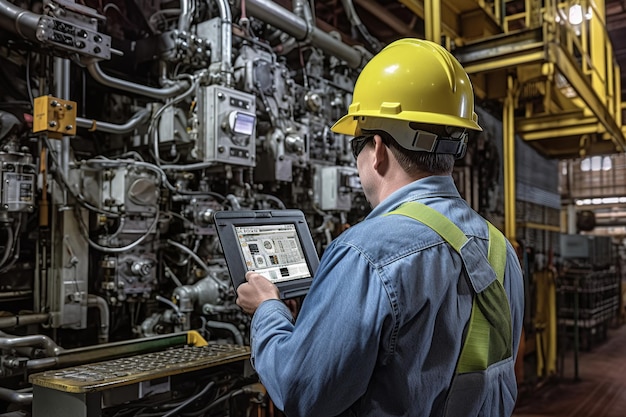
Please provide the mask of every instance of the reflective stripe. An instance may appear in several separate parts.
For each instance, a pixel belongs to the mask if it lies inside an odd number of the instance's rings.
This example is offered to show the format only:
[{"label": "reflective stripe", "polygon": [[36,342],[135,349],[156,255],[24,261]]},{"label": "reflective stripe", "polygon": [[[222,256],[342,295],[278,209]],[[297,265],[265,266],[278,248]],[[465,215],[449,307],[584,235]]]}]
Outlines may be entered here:
[{"label": "reflective stripe", "polygon": [[504,235],[494,226],[491,223],[487,222],[489,230],[489,239],[488,258],[489,262],[497,276],[498,281],[503,284],[504,272],[506,264],[506,244]]},{"label": "reflective stripe", "polygon": [[[489,229],[489,239],[488,260],[495,273],[497,279],[473,297],[473,303],[466,336],[462,347],[456,373],[474,372],[484,370],[490,365],[512,356],[512,331],[511,316],[508,299],[502,285],[506,263],[506,245],[505,238],[499,230],[487,222]],[[461,249],[469,239],[451,220],[432,208],[418,202],[408,202],[385,215],[399,214],[412,218],[426,225],[437,233],[463,257]]]},{"label": "reflective stripe", "polygon": [[450,220],[436,210],[419,202],[408,202],[403,204],[395,210],[394,210],[385,215],[398,214],[407,216],[421,222],[435,231],[459,253],[462,247],[468,239],[466,235]]}]

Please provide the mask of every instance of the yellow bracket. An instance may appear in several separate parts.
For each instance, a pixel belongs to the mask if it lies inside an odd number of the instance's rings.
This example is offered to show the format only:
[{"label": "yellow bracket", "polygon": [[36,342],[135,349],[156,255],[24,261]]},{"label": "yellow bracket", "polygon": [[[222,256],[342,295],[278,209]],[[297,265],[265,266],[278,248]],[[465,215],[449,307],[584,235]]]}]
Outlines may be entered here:
[{"label": "yellow bracket", "polygon": [[187,342],[189,345],[198,346],[207,346],[208,342],[196,331],[192,330],[187,332]]},{"label": "yellow bracket", "polygon": [[50,137],[59,139],[63,136],[71,136],[76,134],[77,102],[61,99],[50,96],[41,96],[34,99],[34,114],[33,133],[47,131]]}]

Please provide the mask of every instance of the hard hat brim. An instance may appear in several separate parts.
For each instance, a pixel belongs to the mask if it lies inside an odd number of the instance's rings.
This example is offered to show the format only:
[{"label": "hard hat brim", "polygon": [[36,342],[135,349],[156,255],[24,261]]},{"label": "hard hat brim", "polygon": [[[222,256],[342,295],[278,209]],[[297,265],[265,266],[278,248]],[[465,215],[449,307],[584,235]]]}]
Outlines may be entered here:
[{"label": "hard hat brim", "polygon": [[[387,119],[394,120],[403,120],[407,122],[415,122],[427,124],[459,127],[473,130],[482,131],[483,129],[478,125],[477,121],[478,117],[476,113],[473,114],[472,120],[456,116],[450,115],[419,112],[412,112],[406,111]],[[348,114],[339,119],[331,128],[332,132],[353,136],[358,135],[360,130],[359,121],[360,117],[371,117],[385,119],[378,111],[360,111],[356,114]],[[381,120],[381,125],[385,122]]]}]

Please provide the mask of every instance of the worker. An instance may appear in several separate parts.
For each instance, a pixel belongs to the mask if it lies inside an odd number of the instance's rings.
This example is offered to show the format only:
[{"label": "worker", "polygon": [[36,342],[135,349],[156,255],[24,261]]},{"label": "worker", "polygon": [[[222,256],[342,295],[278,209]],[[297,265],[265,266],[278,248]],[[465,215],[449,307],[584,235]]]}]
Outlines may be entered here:
[{"label": "worker", "polygon": [[334,124],[332,131],[355,137],[350,142],[365,196],[373,209],[363,221],[347,229],[326,248],[296,320],[272,283],[257,273],[248,272],[237,291],[237,305],[253,316],[251,324],[251,361],[272,400],[288,417],[365,416],[511,416],[517,395],[514,367],[521,331],[523,307],[523,277],[517,256],[511,244],[461,197],[451,176],[455,159],[464,155],[469,130],[481,131],[474,108],[473,88],[466,72],[452,54],[436,43],[417,39],[402,39],[389,44],[365,65],[357,80],[348,113]]}]

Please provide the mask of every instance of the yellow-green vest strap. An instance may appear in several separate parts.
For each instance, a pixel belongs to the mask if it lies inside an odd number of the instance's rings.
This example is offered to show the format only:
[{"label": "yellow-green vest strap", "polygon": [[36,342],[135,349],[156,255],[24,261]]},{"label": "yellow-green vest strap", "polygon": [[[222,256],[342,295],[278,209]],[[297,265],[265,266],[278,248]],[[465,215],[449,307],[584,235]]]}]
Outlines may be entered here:
[{"label": "yellow-green vest strap", "polygon": [[510,310],[508,298],[502,284],[506,262],[506,244],[504,235],[496,228],[488,222],[489,230],[489,239],[488,260],[496,275],[497,279],[474,297],[471,315],[466,336],[457,367],[457,373],[461,374],[485,370],[490,365],[512,356],[512,327]]},{"label": "yellow-green vest strap", "polygon": [[[499,230],[487,222],[489,229],[489,239],[488,260],[495,273],[497,278],[482,291],[474,296],[471,314],[466,335],[457,366],[457,373],[466,373],[484,370],[490,365],[507,358],[511,357],[512,341],[511,319],[508,298],[502,285],[506,261],[506,247],[505,238]],[[421,222],[436,232],[462,256],[461,248],[468,240],[467,236],[450,220],[437,211],[421,203],[415,202],[408,202],[386,215],[398,214],[407,216]]]},{"label": "yellow-green vest strap", "polygon": [[462,247],[468,239],[466,235],[451,221],[438,211],[430,207],[418,202],[409,202],[402,205],[396,209],[385,215],[400,214],[412,218],[424,224],[436,232],[459,253]]},{"label": "yellow-green vest strap", "polygon": [[494,226],[491,223],[487,222],[489,230],[489,240],[488,259],[490,264],[493,268],[499,282],[503,282],[505,266],[506,266],[506,244],[504,235]]}]

